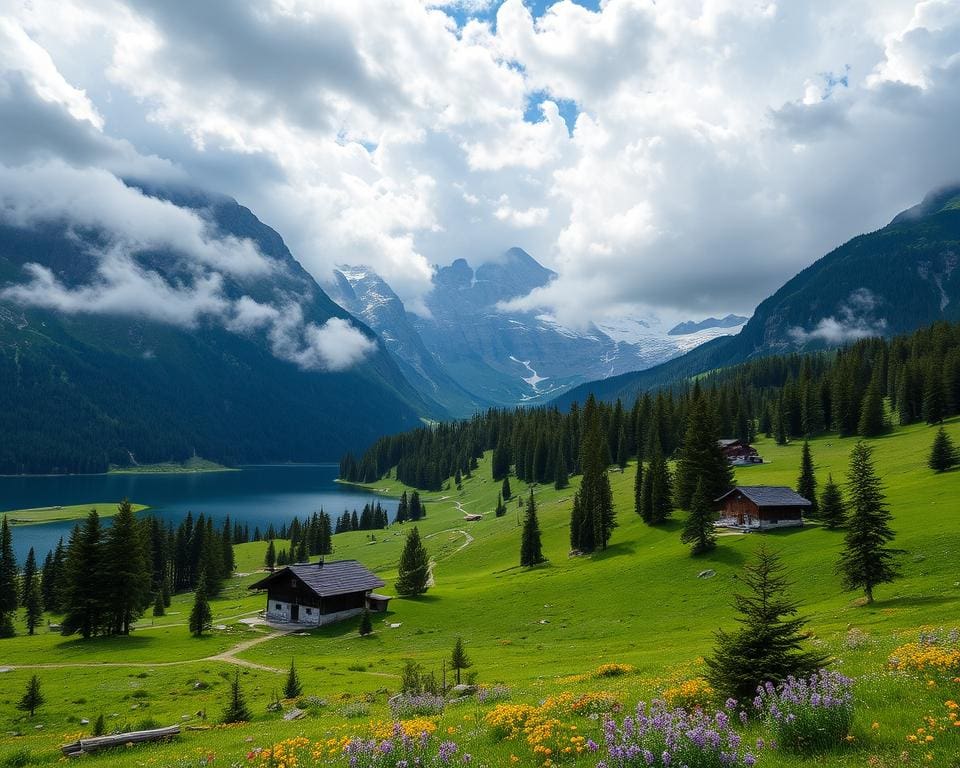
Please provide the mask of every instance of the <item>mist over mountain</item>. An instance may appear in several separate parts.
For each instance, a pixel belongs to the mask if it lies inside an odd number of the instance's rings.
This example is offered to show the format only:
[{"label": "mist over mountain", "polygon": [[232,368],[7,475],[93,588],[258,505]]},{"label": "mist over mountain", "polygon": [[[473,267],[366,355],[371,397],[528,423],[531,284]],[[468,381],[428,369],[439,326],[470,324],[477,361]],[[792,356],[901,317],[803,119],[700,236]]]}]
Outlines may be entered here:
[{"label": "mist over mountain", "polygon": [[[445,410],[421,397],[409,384],[373,332],[332,301],[292,256],[279,235],[234,200],[184,188],[160,189],[117,182],[106,198],[90,201],[89,210],[35,200],[0,216],[0,425],[0,473],[105,471],[108,466],[185,459],[195,454],[224,463],[327,460],[364,446],[384,431],[416,426],[421,416],[445,415]],[[100,205],[122,212],[115,219]]]},{"label": "mist over mountain", "polygon": [[579,328],[565,327],[549,314],[506,309],[503,304],[550,283],[557,276],[520,248],[512,248],[497,259],[473,268],[464,258],[435,269],[432,291],[425,296],[426,315],[408,312],[390,286],[368,267],[345,267],[337,271],[331,296],[376,331],[417,390],[447,407],[454,414],[465,416],[482,406],[506,406],[543,401],[584,381],[653,365],[676,356],[728,329],[709,328],[683,336],[670,336],[655,319],[627,318]]},{"label": "mist over mountain", "polygon": [[930,192],[921,203],[896,215],[886,227],[851,239],[804,269],[758,306],[753,315],[737,335],[714,340],[660,366],[581,385],[555,399],[561,408],[582,400],[591,392],[603,399],[632,398],[636,392],[764,354],[825,349],[870,336],[890,336],[914,330],[937,320],[960,320],[960,188],[958,184]]},{"label": "mist over mountain", "polygon": [[712,317],[707,318],[701,321],[687,321],[679,323],[669,330],[668,334],[673,336],[678,335],[686,335],[700,331],[715,328],[719,328],[728,329],[743,325],[750,318],[733,314],[729,314],[720,319]]}]

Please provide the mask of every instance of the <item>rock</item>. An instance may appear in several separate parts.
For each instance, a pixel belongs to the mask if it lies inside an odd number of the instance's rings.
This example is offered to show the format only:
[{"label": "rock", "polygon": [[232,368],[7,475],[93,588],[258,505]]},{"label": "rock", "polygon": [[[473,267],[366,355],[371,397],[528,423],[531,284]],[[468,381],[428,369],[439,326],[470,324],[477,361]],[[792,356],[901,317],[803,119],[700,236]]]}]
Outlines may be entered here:
[{"label": "rock", "polygon": [[45,727],[41,724],[39,724],[33,727],[35,727],[35,730],[41,730]]},{"label": "rock", "polygon": [[542,625],[545,625],[550,623],[550,621],[546,619],[541,619],[538,623]]},{"label": "rock", "polygon": [[711,569],[701,571],[698,575],[698,578],[703,579],[713,578],[716,574],[715,570]]},{"label": "rock", "polygon": [[186,721],[190,719],[192,717],[189,715],[182,715],[181,718],[181,720]]},{"label": "rock", "polygon": [[139,709],[139,704],[135,704],[131,705],[130,709],[133,710]]},{"label": "rock", "polygon": [[474,694],[477,689],[475,685],[461,684],[451,687],[451,692],[459,696],[468,696]]},{"label": "rock", "polygon": [[287,721],[291,721],[296,720],[303,718],[307,713],[303,710],[298,708],[294,708],[288,712],[283,715],[283,720]]},{"label": "rock", "polygon": [[214,629],[222,631],[227,629],[227,626],[222,624],[218,624],[213,626]]},{"label": "rock", "polygon": [[8,667],[0,667],[0,673],[7,673],[12,671],[12,668]]},{"label": "rock", "polygon": [[79,721],[81,725],[87,725],[90,723],[89,719],[84,718]]}]

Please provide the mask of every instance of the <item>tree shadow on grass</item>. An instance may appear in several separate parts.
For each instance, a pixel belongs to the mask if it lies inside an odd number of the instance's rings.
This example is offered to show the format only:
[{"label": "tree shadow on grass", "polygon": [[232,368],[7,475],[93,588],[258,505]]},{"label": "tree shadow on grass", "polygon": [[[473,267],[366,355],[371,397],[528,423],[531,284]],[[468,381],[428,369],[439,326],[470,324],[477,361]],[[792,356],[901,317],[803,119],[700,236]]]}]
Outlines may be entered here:
[{"label": "tree shadow on grass", "polygon": [[635,543],[626,541],[624,542],[617,542],[608,546],[605,550],[592,554],[592,559],[598,561],[620,556],[634,554],[636,550]]},{"label": "tree shadow on grass", "polygon": [[957,603],[959,598],[955,597],[939,595],[933,595],[923,596],[915,595],[913,596],[904,596],[885,599],[876,599],[873,604],[865,607],[878,608],[909,607],[921,607]]},{"label": "tree shadow on grass", "polygon": [[747,561],[747,554],[739,549],[724,545],[721,539],[716,548],[709,552],[694,556],[690,559],[694,562],[701,564],[706,568],[714,564],[721,565],[727,565],[733,567],[740,567]]},{"label": "tree shadow on grass", "polygon": [[64,652],[72,656],[83,656],[107,652],[114,653],[121,651],[140,650],[161,642],[163,639],[143,633],[124,636],[96,637],[85,639],[79,636],[69,636],[54,646],[58,652]]},{"label": "tree shadow on grass", "polygon": [[671,517],[666,520],[653,526],[655,529],[671,532],[676,532],[681,530],[684,526],[684,522],[675,517]]}]

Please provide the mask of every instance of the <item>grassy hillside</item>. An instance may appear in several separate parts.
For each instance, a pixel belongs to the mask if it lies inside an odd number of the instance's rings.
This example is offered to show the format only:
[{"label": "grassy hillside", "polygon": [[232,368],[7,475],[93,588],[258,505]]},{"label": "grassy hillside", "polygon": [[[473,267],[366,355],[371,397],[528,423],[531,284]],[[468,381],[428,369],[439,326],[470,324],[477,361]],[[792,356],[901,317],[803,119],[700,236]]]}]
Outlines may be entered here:
[{"label": "grassy hillside", "polygon": [[[487,456],[463,488],[425,496],[429,516],[419,524],[434,562],[435,586],[421,599],[395,599],[386,620],[376,619],[373,638],[359,639],[354,621],[317,631],[274,638],[237,622],[263,607],[263,598],[245,593],[263,559],[263,543],[237,546],[238,575],[214,604],[215,624],[225,627],[202,641],[189,638],[184,625],[191,596],[178,596],[167,617],[143,620],[133,636],[85,643],[49,633],[0,641],[0,680],[0,734],[19,730],[24,736],[0,735],[0,760],[22,749],[41,762],[55,759],[58,741],[90,728],[77,722],[104,712],[109,726],[151,719],[160,725],[178,722],[201,725],[220,716],[232,670],[237,669],[256,720],[248,725],[185,735],[176,743],[128,750],[91,759],[101,765],[196,765],[200,755],[215,751],[218,762],[242,762],[249,750],[301,734],[311,740],[369,733],[369,720],[389,720],[386,697],[397,690],[402,662],[411,657],[438,674],[458,635],[463,637],[480,683],[509,685],[514,702],[535,704],[558,693],[609,692],[628,706],[702,672],[702,657],[711,651],[714,630],[732,625],[731,599],[741,567],[762,540],[780,551],[817,643],[837,657],[837,668],[856,677],[857,714],[850,745],[816,763],[777,752],[764,753],[760,766],[893,766],[905,762],[948,766],[960,750],[960,726],[939,734],[920,751],[906,739],[929,713],[940,714],[946,700],[960,698],[960,683],[949,676],[888,673],[886,661],[895,647],[915,640],[921,627],[952,627],[960,623],[960,583],[956,566],[960,545],[960,471],[935,476],[925,465],[934,430],[919,424],[872,441],[902,550],[903,579],[877,589],[877,603],[863,607],[859,595],[843,592],[833,568],[844,535],[812,525],[801,530],[721,537],[716,552],[692,559],[679,541],[680,517],[659,529],[646,526],[632,512],[633,467],[611,475],[619,523],[608,550],[593,557],[569,558],[567,525],[573,489],[535,488],[548,564],[528,571],[517,568],[520,535],[516,499],[503,519],[492,516],[500,484],[491,481]],[[524,741],[494,742],[479,721],[490,707],[467,702],[447,709],[439,724],[484,764],[543,765]],[[390,594],[405,530],[399,527],[374,533],[337,534],[335,558],[357,558],[381,575]],[[288,724],[265,708],[294,657],[307,693],[324,698],[328,704],[306,719]],[[756,443],[768,464],[737,469],[738,483],[794,485],[801,446],[778,446],[762,439]],[[811,442],[821,485],[829,472],[842,481],[852,441],[829,436]],[[33,671],[40,675],[48,702],[31,722],[13,707]],[[592,673],[602,663],[632,664],[636,672],[617,678],[597,678]],[[581,732],[598,737],[599,723],[579,718]],[[387,478],[375,486],[385,493],[398,494],[403,488]],[[61,670],[28,668],[37,663],[90,665]],[[462,512],[484,513],[482,522],[465,523]],[[960,445],[960,419],[946,426]],[[529,488],[512,480],[516,494],[526,496]],[[595,758],[582,755],[576,765],[595,765]],[[717,572],[714,578],[697,578],[705,568]]]},{"label": "grassy hillside", "polygon": [[[7,516],[9,524],[16,526],[39,524],[62,521],[83,519],[94,509],[102,519],[111,517],[117,513],[117,502],[98,502],[84,504],[26,509],[5,511],[0,512],[0,516]],[[135,513],[149,508],[144,505],[136,504],[130,504]]]}]

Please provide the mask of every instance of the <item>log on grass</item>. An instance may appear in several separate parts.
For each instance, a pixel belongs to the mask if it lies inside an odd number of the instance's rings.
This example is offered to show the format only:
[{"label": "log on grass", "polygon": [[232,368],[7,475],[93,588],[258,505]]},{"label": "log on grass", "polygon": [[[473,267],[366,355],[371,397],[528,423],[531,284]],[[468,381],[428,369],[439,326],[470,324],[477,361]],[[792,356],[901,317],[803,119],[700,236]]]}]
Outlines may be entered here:
[{"label": "log on grass", "polygon": [[94,737],[83,739],[62,746],[61,750],[65,756],[75,756],[108,748],[119,746],[157,741],[171,738],[179,734],[181,730],[179,725],[174,725],[169,727]]}]

